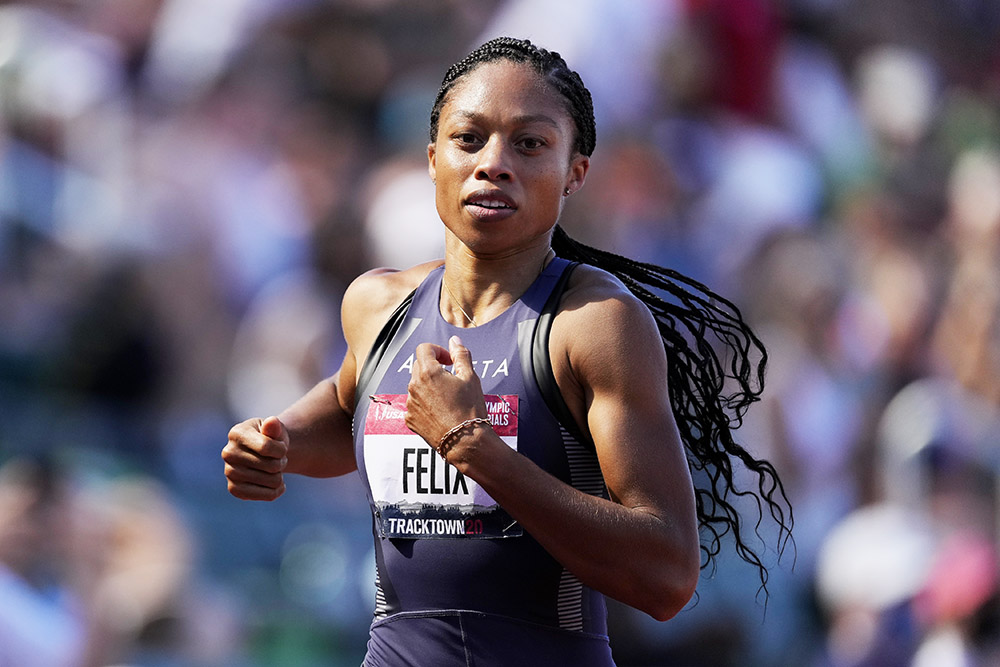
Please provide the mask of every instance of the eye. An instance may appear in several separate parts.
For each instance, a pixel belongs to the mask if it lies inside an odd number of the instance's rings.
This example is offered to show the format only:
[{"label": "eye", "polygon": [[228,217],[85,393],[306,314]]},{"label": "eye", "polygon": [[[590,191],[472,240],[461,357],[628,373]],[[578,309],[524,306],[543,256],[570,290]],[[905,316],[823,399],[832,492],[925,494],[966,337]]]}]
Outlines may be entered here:
[{"label": "eye", "polygon": [[481,142],[479,138],[475,133],[467,131],[460,131],[452,134],[452,139],[458,144],[463,147],[473,147],[479,145]]},{"label": "eye", "polygon": [[546,144],[544,140],[540,138],[532,136],[522,138],[518,142],[518,146],[523,149],[530,152],[532,151],[536,151],[544,147]]}]

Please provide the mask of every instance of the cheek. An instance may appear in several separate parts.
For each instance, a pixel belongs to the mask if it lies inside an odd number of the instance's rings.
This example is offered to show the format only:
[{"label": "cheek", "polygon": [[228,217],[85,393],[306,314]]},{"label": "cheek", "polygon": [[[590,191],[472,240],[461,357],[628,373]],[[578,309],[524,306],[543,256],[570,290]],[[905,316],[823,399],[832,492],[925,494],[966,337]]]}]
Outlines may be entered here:
[{"label": "cheek", "polygon": [[562,212],[563,199],[560,194],[555,194],[550,188],[543,191],[535,191],[530,198],[531,202],[530,208],[526,208],[524,212],[528,214],[531,219],[541,223],[550,224],[556,221]]},{"label": "cheek", "polygon": [[435,183],[436,189],[436,194],[439,205],[450,203],[452,206],[454,202],[449,200],[459,196],[462,186],[462,180],[461,176],[451,169],[446,169],[442,170],[439,166]]},{"label": "cheek", "polygon": [[462,191],[463,181],[460,175],[454,170],[453,165],[445,166],[438,162],[437,174],[435,185],[435,204],[438,215],[443,221],[449,221],[462,213]]},{"label": "cheek", "polygon": [[435,205],[438,216],[442,221],[447,220],[454,208],[454,203],[451,197],[449,197],[447,191],[438,183],[436,190],[435,201]]},{"label": "cheek", "polygon": [[556,221],[560,216],[563,210],[564,198],[560,195],[552,200],[551,203],[548,217]]},{"label": "cheek", "polygon": [[438,154],[436,162],[436,181],[441,184],[447,187],[460,187],[460,183],[471,168],[469,162],[468,156],[462,154],[458,154],[454,151],[445,149]]},{"label": "cheek", "polygon": [[563,193],[565,186],[565,180],[563,172],[554,171],[536,179],[534,184],[536,185],[534,194],[537,201],[547,209],[561,210],[564,200]]}]

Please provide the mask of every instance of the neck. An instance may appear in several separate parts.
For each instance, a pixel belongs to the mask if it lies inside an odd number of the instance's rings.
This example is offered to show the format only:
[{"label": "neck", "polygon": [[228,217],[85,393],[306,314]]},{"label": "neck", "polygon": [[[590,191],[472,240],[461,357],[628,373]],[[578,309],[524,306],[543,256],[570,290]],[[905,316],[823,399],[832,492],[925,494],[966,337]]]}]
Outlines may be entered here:
[{"label": "neck", "polygon": [[446,256],[444,283],[441,298],[441,312],[449,322],[463,327],[478,326],[495,318],[512,305],[531,285],[554,255],[548,244],[542,244],[500,257],[485,257],[476,255],[465,246],[459,243],[449,244]]}]

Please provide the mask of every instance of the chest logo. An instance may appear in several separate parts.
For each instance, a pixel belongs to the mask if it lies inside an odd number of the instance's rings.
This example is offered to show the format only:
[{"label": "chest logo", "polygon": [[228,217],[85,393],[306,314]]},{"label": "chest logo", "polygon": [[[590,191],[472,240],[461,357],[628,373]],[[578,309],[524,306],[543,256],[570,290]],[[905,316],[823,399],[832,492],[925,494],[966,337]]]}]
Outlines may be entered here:
[{"label": "chest logo", "polygon": [[[509,376],[509,360],[505,358],[498,360],[493,359],[483,360],[473,360],[473,368],[477,375],[482,379]],[[414,355],[410,354],[399,367],[396,372],[410,374],[414,361]]]}]

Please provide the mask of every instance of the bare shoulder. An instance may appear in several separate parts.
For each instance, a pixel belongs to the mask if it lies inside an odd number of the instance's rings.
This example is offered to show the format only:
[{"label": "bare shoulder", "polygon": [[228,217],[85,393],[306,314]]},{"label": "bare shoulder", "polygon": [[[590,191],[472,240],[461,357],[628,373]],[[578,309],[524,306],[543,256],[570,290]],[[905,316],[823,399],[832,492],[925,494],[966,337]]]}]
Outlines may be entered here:
[{"label": "bare shoulder", "polygon": [[434,260],[403,270],[380,268],[371,270],[357,277],[348,287],[342,300],[341,315],[345,338],[350,349],[363,360],[378,334],[394,310],[426,277],[430,271],[442,264],[443,260]]},{"label": "bare shoulder", "polygon": [[641,301],[616,277],[601,269],[584,264],[576,268],[563,296],[552,329],[550,349],[557,372],[560,362],[567,363],[578,381],[595,370],[623,369],[627,366],[646,366],[647,371],[658,372],[660,365],[658,361],[665,356],[661,339],[654,319],[647,306]]},{"label": "bare shoulder", "polygon": [[441,259],[417,265],[408,269],[402,270],[387,268],[378,268],[370,270],[355,278],[346,290],[343,301],[345,316],[364,315],[370,310],[378,312],[388,309],[389,313],[427,276],[429,272],[443,263]]},{"label": "bare shoulder", "polygon": [[[618,327],[624,324],[640,324],[644,323],[655,326],[648,308],[615,276],[597,267],[581,264],[574,271],[563,295],[555,322],[555,326],[579,326],[589,321],[589,328]],[[636,322],[636,317],[643,322]]]}]

